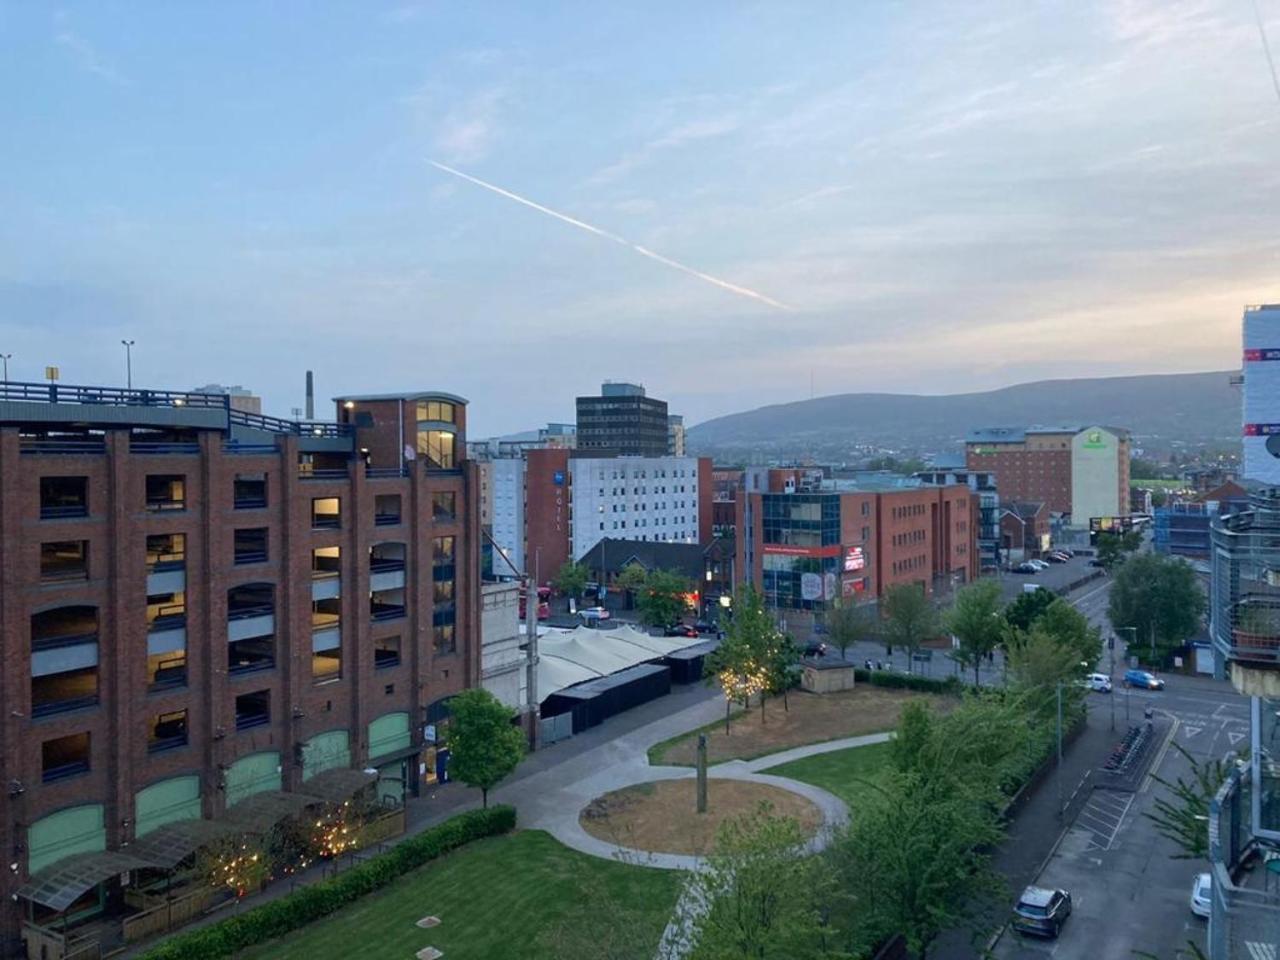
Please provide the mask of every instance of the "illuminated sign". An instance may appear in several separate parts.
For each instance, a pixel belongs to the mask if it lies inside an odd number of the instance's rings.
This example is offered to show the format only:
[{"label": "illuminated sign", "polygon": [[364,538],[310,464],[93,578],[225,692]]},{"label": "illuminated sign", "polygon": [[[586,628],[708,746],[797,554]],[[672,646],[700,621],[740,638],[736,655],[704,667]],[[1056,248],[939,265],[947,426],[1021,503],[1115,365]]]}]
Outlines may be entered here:
[{"label": "illuminated sign", "polygon": [[1106,446],[1104,436],[1101,431],[1094,430],[1089,432],[1082,446],[1089,449],[1104,449]]},{"label": "illuminated sign", "polygon": [[836,557],[840,555],[841,549],[840,545],[820,546],[809,547],[780,544],[763,544],[761,548],[762,553],[780,555],[817,558]]},{"label": "illuminated sign", "polygon": [[553,475],[553,483],[558,486],[564,486],[565,475],[563,471],[556,471]]},{"label": "illuminated sign", "polygon": [[863,548],[859,546],[855,546],[847,549],[845,554],[843,567],[846,572],[851,572],[863,569],[866,564]]},{"label": "illuminated sign", "polygon": [[1262,423],[1260,424],[1245,424],[1243,430],[1244,436],[1268,436],[1280,434],[1280,423]]},{"label": "illuminated sign", "polygon": [[1248,362],[1269,361],[1280,360],[1280,349],[1270,348],[1266,348],[1260,349],[1256,348],[1244,350],[1244,361]]}]

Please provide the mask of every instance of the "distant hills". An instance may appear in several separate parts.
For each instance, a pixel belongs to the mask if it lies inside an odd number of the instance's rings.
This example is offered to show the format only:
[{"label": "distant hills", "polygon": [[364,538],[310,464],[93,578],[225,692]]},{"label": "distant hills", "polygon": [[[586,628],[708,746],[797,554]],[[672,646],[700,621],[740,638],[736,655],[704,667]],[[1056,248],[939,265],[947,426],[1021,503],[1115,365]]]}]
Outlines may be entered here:
[{"label": "distant hills", "polygon": [[763,407],[706,421],[688,430],[689,452],[750,458],[766,457],[834,456],[843,459],[862,446],[926,452],[960,451],[966,432],[980,426],[1106,424],[1130,428],[1138,445],[1166,449],[1171,441],[1224,446],[1238,445],[1241,431],[1240,392],[1228,382],[1234,371],[1198,373],[1036,381],[984,392],[934,396],[880,393],[843,394]]}]

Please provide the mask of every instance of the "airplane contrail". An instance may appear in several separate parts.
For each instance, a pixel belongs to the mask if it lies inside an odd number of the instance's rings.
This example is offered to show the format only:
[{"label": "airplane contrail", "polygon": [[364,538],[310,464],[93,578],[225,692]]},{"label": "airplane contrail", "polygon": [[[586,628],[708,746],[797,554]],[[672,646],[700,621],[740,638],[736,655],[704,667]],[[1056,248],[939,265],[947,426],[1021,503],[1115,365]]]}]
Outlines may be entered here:
[{"label": "airplane contrail", "polygon": [[438,169],[588,232],[614,242],[655,261],[676,269],[727,291],[756,300],[778,309],[792,312],[794,308],[762,293],[716,277],[671,259],[634,242],[520,196],[510,191],[433,160],[426,161]]}]

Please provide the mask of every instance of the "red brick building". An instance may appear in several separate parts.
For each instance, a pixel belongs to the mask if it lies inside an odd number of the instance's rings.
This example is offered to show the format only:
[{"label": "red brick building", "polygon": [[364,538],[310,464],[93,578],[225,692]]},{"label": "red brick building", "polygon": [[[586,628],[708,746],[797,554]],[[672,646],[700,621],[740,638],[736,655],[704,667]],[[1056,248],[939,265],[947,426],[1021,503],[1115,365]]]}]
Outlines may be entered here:
[{"label": "red brick building", "polygon": [[56,920],[52,889],[72,899],[63,909],[89,919],[113,914],[122,900],[119,873],[149,867],[147,843],[194,819],[236,824],[241,805],[296,811],[306,798],[376,768],[379,793],[393,805],[435,773],[434,745],[424,741],[425,726],[443,718],[445,698],[479,681],[479,548],[475,470],[464,458],[466,402],[442,393],[340,398],[337,423],[297,423],[236,411],[220,396],[10,383],[0,393],[0,685],[0,782],[6,786],[0,837],[13,868],[3,871],[3,934],[12,944],[23,916]]},{"label": "red brick building", "polygon": [[1018,428],[991,428],[972,432],[966,441],[966,465],[969,470],[994,472],[1001,501],[1034,501],[1044,503],[1050,512],[1070,513],[1072,508],[1072,440],[1079,431],[1073,428],[1022,429]]}]

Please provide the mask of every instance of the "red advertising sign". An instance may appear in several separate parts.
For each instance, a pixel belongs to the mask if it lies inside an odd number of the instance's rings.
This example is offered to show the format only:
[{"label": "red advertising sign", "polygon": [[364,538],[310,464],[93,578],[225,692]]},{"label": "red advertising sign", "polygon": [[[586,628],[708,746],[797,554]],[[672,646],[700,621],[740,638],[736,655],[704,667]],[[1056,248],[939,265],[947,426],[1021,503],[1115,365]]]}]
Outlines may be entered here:
[{"label": "red advertising sign", "polygon": [[843,569],[847,572],[851,572],[863,569],[866,564],[864,549],[860,546],[854,546],[848,548],[845,553]]}]

